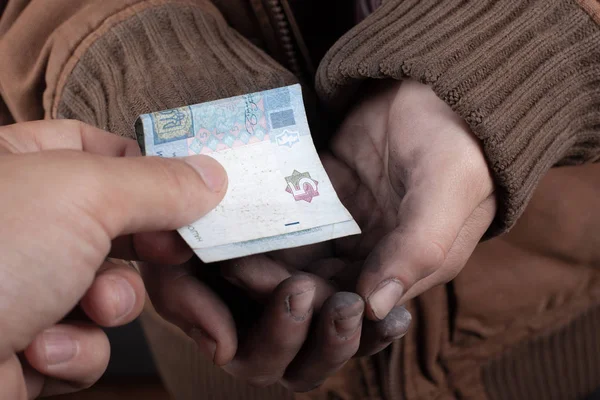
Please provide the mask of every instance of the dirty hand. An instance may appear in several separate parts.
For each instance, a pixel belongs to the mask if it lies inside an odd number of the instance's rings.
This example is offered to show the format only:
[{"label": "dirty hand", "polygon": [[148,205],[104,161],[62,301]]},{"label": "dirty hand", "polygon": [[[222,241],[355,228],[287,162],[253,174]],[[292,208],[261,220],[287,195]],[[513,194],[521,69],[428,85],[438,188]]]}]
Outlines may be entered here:
[{"label": "dirty hand", "polygon": [[373,85],[362,100],[350,111],[333,140],[329,153],[322,156],[323,163],[339,196],[361,227],[361,235],[312,246],[280,252],[276,257],[289,265],[337,282],[344,289],[357,292],[366,302],[365,316],[373,320],[383,320],[393,308],[437,285],[448,282],[459,273],[493,220],[497,208],[494,184],[480,143],[465,122],[426,85],[408,80],[403,82],[383,81]]}]

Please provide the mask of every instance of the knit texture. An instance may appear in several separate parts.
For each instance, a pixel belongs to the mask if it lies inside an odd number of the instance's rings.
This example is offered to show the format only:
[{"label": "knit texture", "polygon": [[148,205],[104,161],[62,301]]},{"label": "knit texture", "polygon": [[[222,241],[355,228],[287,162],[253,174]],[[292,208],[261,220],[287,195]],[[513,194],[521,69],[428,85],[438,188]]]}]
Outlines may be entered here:
[{"label": "knit texture", "polygon": [[297,82],[294,76],[226,25],[225,21],[213,6],[200,1],[197,6],[178,4],[168,4],[147,9],[116,25],[92,44],[76,65],[63,88],[57,117],[77,119],[123,136],[134,137],[134,121],[141,114],[193,104],[291,84]]},{"label": "knit texture", "polygon": [[549,334],[533,339],[513,348],[501,357],[492,361],[483,368],[483,380],[490,400],[582,400],[600,386],[600,305],[578,316],[568,325]]},{"label": "knit texture", "polygon": [[493,235],[507,230],[519,217],[541,177],[554,165],[583,163],[598,160],[600,152],[600,30],[591,17],[572,0],[559,1],[531,0],[526,1],[498,0],[465,1],[461,0],[388,0],[370,16],[341,39],[325,57],[317,73],[316,84],[320,96],[332,109],[343,110],[363,81],[369,78],[412,78],[427,84],[465,120],[481,141],[495,179],[500,205],[498,215],[487,235]]}]

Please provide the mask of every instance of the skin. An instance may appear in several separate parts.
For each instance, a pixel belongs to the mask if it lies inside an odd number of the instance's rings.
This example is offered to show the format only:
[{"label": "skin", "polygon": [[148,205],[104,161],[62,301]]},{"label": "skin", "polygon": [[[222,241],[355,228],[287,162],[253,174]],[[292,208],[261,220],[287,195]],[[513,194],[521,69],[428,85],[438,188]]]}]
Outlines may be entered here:
[{"label": "skin", "polygon": [[[0,398],[23,399],[66,393],[89,386],[101,376],[107,365],[110,350],[106,336],[98,326],[117,326],[131,321],[142,311],[145,293],[140,277],[131,267],[110,261],[106,257],[128,255],[152,255],[154,251],[143,246],[154,243],[163,250],[156,261],[176,262],[189,257],[188,250],[182,251],[174,233],[147,234],[168,231],[196,220],[216,206],[225,194],[227,183],[225,171],[216,161],[203,156],[180,160],[135,157],[123,158],[137,154],[135,143],[73,121],[43,121],[0,127],[0,184],[3,189],[0,239],[0,325]],[[94,323],[65,319],[77,305]]]},{"label": "skin", "polygon": [[[448,282],[459,273],[495,216],[497,208],[493,182],[480,143],[467,126],[428,86],[409,80],[401,83],[386,81],[373,85],[358,96],[361,100],[349,112],[331,144],[329,152],[320,156],[339,197],[362,228],[362,234],[349,238],[237,260],[206,268],[195,261],[179,267],[143,270],[150,296],[159,313],[194,338],[207,356],[235,377],[263,386],[278,382],[295,391],[311,390],[332,375],[352,357],[374,354],[405,334],[410,323],[410,314],[400,305],[432,287]],[[216,294],[224,287],[223,281],[240,290],[235,296],[247,295],[246,304],[257,303],[256,310],[246,308],[239,314]],[[299,319],[289,312],[290,296],[301,293],[308,297],[308,287],[313,287],[311,308]],[[339,334],[329,328],[353,315],[361,315],[349,329],[352,333]],[[199,308],[208,293],[213,301],[211,309]]]},{"label": "skin", "polygon": [[324,244],[280,253],[279,257],[295,268],[309,269],[316,264],[332,278],[337,276],[366,300],[366,317],[372,320],[382,320],[395,305],[401,304],[435,286],[448,282],[459,273],[495,216],[497,208],[493,182],[480,143],[467,124],[427,86],[411,80],[400,83],[386,81],[371,87],[362,101],[349,113],[331,145],[331,153],[323,155],[322,159],[339,196],[364,231],[361,235]]}]

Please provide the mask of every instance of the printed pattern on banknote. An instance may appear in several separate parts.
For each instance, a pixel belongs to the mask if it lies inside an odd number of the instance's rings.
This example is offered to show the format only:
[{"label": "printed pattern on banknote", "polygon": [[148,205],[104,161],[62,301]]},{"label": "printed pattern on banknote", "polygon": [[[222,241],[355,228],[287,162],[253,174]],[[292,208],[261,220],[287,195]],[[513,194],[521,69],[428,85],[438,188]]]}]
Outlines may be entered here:
[{"label": "printed pattern on banknote", "polygon": [[178,231],[201,258],[207,262],[319,242],[361,232],[352,217],[340,202],[321,163],[311,138],[300,86],[294,85],[257,93],[253,93],[141,116],[136,125],[138,140],[145,154],[166,157],[179,157],[202,154],[215,158],[227,170],[229,181],[228,191],[220,205],[200,220]]}]

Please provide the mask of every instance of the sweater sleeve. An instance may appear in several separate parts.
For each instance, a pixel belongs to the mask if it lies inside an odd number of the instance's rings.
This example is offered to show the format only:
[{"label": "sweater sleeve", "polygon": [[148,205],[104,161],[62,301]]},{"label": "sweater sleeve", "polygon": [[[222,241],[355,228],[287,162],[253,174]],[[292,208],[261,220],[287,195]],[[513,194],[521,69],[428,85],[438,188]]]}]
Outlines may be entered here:
[{"label": "sweater sleeve", "polygon": [[339,40],[323,60],[317,74],[317,89],[324,102],[333,109],[342,109],[349,105],[344,102],[367,79],[401,79],[409,77],[427,84],[468,123],[483,145],[490,169],[493,173],[500,202],[499,212],[487,235],[495,235],[510,228],[523,211],[541,177],[553,166],[597,161],[600,156],[600,30],[597,24],[600,6],[597,0],[487,0],[475,1],[453,0],[387,0],[374,13]]},{"label": "sweater sleeve", "polygon": [[218,9],[209,0],[83,0],[76,2],[69,0],[53,0],[51,7],[46,0],[11,0],[0,24],[0,54],[9,56],[0,58],[0,92],[14,119],[18,121],[46,118],[68,118],[77,119],[121,135],[133,137],[133,122],[141,114],[294,83],[295,77],[230,27]]}]

